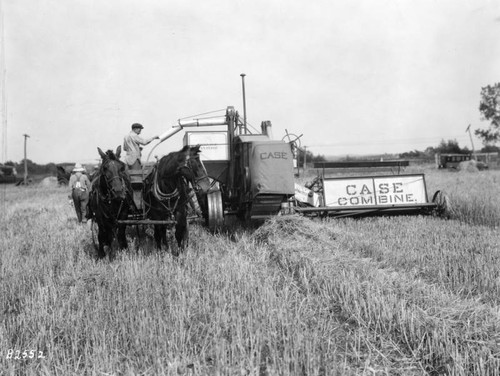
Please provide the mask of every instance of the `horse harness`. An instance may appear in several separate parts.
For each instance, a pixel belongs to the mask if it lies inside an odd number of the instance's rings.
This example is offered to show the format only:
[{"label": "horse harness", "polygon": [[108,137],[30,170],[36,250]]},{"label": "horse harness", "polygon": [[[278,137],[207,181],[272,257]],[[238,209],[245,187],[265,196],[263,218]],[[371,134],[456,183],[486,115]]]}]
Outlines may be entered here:
[{"label": "horse harness", "polygon": [[[168,193],[163,192],[159,186],[158,171],[158,164],[156,164],[152,172],[153,178],[152,185],[151,189],[153,197],[159,202],[162,207],[172,215],[175,211],[179,205],[180,197],[180,192],[177,186],[172,192]],[[176,177],[184,167],[193,172],[187,163],[190,158],[189,155],[184,165],[177,168],[176,173],[171,177]],[[180,206],[184,205],[191,200],[191,195],[188,194],[185,201]],[[150,208],[152,207],[151,204],[145,203]],[[186,180],[186,178],[181,175],[180,178]],[[189,186],[189,182],[185,181],[186,185]],[[196,185],[196,182],[200,180],[198,179],[194,181]]]},{"label": "horse harness", "polygon": [[[108,205],[103,205],[103,209],[105,208],[108,210],[101,210],[102,214],[106,220],[111,221],[115,226],[117,219],[121,214],[124,204],[127,200],[128,196],[128,188],[125,182],[123,175],[115,176],[108,180],[104,173],[98,172],[97,176],[93,179],[92,186],[90,193],[90,201],[95,193],[97,202],[104,203]],[[114,217],[111,212],[111,205],[114,197],[112,193],[113,191],[111,186],[111,182],[116,179],[120,179],[123,187],[125,187],[126,191],[125,197],[120,199],[120,205],[116,214]],[[103,195],[102,194],[99,189],[93,189],[95,184],[99,184],[99,183],[103,177],[106,188],[107,194],[103,198],[99,196]]]}]

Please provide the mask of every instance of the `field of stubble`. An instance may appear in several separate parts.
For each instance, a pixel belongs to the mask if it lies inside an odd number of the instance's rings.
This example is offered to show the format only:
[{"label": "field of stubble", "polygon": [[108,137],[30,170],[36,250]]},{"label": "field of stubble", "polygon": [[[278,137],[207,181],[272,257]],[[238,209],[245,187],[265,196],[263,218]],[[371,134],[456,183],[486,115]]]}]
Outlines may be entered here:
[{"label": "field of stubble", "polygon": [[193,224],[188,251],[178,259],[153,250],[150,238],[137,240],[131,231],[129,251],[120,252],[113,262],[95,262],[90,229],[77,223],[63,188],[1,186],[0,253],[0,374],[13,375],[404,375],[500,375],[500,171],[462,173],[428,170],[425,175],[430,196],[437,189],[446,189],[453,205],[450,220],[422,216],[316,221],[300,217],[277,217],[255,230],[239,229],[230,234],[211,235],[203,228]]}]

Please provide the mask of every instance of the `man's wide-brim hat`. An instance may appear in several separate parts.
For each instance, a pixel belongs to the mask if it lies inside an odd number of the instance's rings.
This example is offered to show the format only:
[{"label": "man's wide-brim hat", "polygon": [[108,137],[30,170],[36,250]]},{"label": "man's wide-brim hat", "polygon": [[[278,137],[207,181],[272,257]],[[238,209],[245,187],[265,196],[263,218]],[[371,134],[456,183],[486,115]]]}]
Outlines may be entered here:
[{"label": "man's wide-brim hat", "polygon": [[76,163],[74,169],[73,167],[73,172],[84,172],[85,170],[80,163]]},{"label": "man's wide-brim hat", "polygon": [[133,125],[132,123],[132,129],[142,129],[144,128],[142,124],[138,123],[134,123]]}]

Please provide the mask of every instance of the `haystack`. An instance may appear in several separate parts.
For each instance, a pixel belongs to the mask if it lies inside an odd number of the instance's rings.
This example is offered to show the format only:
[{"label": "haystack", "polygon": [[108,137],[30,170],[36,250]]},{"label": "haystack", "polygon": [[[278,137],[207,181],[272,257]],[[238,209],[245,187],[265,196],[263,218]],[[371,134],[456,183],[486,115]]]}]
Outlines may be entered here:
[{"label": "haystack", "polygon": [[57,186],[57,182],[58,183],[57,177],[51,176],[43,179],[40,183],[40,185],[46,187],[53,186]]},{"label": "haystack", "polygon": [[474,160],[470,160],[468,161],[464,161],[460,162],[457,168],[458,171],[463,172],[469,172],[473,173],[474,172],[478,172],[479,170],[477,166],[477,162]]},{"label": "haystack", "polygon": [[253,237],[256,241],[269,244],[277,242],[280,243],[284,241],[289,244],[294,241],[305,242],[312,239],[316,242],[324,242],[328,243],[335,235],[333,229],[320,222],[315,222],[310,219],[296,215],[288,215],[284,216],[275,216],[269,219],[259,228],[254,232]]}]

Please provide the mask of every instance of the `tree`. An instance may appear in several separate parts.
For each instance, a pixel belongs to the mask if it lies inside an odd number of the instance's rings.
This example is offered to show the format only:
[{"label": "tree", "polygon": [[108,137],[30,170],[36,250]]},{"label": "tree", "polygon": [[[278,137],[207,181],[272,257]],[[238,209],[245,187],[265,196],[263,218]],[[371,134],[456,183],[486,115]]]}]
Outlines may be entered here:
[{"label": "tree", "polygon": [[326,161],[326,160],[325,156],[320,154],[316,155],[309,151],[310,150],[304,151],[304,149],[298,149],[298,153],[297,157],[301,164],[304,160],[305,155],[306,157],[307,162],[321,162]]},{"label": "tree", "polygon": [[466,147],[462,149],[458,144],[459,143],[455,140],[450,140],[446,141],[442,139],[439,145],[435,150],[436,152],[444,154],[466,154],[470,153],[469,149]]},{"label": "tree", "polygon": [[[36,163],[29,159],[26,159],[28,171],[28,175],[38,175],[49,174],[54,175],[58,172],[55,164],[51,163],[44,165],[40,165]],[[15,167],[18,172],[20,171],[24,172],[24,159],[18,163],[14,163],[9,161]]]},{"label": "tree", "polygon": [[425,155],[422,151],[416,150],[412,150],[414,151],[405,152],[400,154],[399,157],[403,159],[417,159],[425,157]]},{"label": "tree", "polygon": [[426,156],[433,157],[436,153],[436,148],[435,148],[431,146],[430,146],[426,148],[424,152]]},{"label": "tree", "polygon": [[482,120],[490,121],[490,126],[486,129],[476,129],[474,134],[483,140],[483,144],[495,143],[500,140],[500,83],[497,83],[491,86],[489,85],[481,89],[481,98],[479,108],[479,110],[482,115]]},{"label": "tree", "polygon": [[495,152],[500,153],[500,147],[495,145],[485,145],[480,151],[480,152],[485,153],[493,153]]}]

